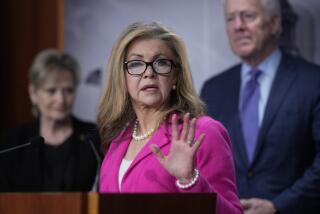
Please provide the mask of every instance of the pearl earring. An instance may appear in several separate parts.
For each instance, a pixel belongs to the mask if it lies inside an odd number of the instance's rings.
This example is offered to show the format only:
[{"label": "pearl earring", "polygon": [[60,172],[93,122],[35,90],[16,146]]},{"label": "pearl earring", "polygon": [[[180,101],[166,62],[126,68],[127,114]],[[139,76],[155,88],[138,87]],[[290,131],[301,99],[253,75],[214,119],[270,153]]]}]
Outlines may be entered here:
[{"label": "pearl earring", "polygon": [[172,90],[176,90],[176,85],[173,85],[172,88]]}]

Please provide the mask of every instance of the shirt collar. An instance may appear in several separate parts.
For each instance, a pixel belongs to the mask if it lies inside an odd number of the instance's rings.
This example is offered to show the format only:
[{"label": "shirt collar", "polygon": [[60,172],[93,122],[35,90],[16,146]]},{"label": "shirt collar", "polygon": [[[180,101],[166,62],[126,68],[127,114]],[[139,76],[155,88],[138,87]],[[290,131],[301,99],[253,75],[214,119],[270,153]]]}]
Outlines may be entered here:
[{"label": "shirt collar", "polygon": [[[265,60],[260,63],[257,67],[262,73],[262,74],[270,76],[274,76],[278,67],[279,66],[282,55],[280,49],[278,48],[276,48]],[[248,75],[249,75],[249,71],[252,70],[252,67],[245,63],[242,63],[241,70],[241,74],[242,78],[243,78]]]}]

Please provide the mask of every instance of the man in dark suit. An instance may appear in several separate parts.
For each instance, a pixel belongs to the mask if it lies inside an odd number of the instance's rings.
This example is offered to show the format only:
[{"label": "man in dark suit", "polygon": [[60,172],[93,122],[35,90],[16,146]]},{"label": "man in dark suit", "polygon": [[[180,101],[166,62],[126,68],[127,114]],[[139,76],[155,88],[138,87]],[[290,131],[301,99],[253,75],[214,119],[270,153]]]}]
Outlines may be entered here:
[{"label": "man in dark suit", "polygon": [[242,59],[241,63],[206,81],[201,92],[201,96],[208,106],[208,113],[213,117],[221,121],[227,128],[232,139],[237,178],[237,183],[242,205],[246,213],[314,213],[319,212],[320,202],[320,67],[306,61],[301,58],[289,55],[281,51],[278,47],[278,38],[281,31],[281,17],[279,0],[225,0],[225,8],[226,26],[230,44],[234,53]]}]

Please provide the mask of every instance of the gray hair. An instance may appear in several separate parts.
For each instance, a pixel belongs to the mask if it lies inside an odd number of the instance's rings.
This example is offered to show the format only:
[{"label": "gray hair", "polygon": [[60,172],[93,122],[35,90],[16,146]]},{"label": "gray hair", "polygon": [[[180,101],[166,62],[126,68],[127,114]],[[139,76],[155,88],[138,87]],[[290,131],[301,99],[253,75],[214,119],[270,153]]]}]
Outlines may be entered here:
[{"label": "gray hair", "polygon": [[281,16],[281,7],[280,0],[259,0],[261,4],[261,5],[265,10],[267,14],[268,17],[271,18],[275,16]]},{"label": "gray hair", "polygon": [[74,81],[75,86],[77,86],[79,82],[79,65],[77,61],[70,55],[56,49],[46,49],[37,54],[34,59],[29,71],[29,80],[32,85],[36,87],[40,87],[39,86],[45,79],[48,73],[53,71],[57,69],[60,70],[65,70],[71,73]]},{"label": "gray hair", "polygon": [[[260,2],[261,5],[264,10],[265,10],[266,14],[269,19],[275,16],[281,16],[281,5],[280,0],[255,0],[259,2]],[[229,0],[222,0],[224,5],[225,3]]]}]

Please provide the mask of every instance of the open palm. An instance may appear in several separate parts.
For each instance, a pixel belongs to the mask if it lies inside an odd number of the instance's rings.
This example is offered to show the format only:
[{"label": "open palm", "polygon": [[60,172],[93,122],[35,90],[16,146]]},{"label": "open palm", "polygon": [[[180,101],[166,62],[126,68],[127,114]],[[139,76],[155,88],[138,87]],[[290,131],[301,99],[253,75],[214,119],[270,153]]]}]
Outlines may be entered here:
[{"label": "open palm", "polygon": [[153,152],[156,156],[159,161],[163,166],[171,175],[175,177],[181,181],[188,180],[192,177],[194,170],[194,157],[196,152],[204,138],[204,133],[198,139],[194,139],[196,118],[190,119],[190,113],[186,113],[183,119],[183,126],[181,131],[179,130],[178,125],[178,119],[175,113],[172,117],[172,135],[170,151],[166,157],[157,145],[153,144],[150,147]]}]

